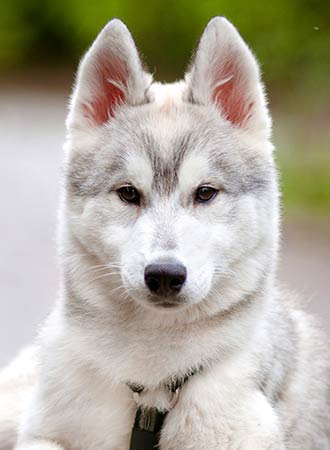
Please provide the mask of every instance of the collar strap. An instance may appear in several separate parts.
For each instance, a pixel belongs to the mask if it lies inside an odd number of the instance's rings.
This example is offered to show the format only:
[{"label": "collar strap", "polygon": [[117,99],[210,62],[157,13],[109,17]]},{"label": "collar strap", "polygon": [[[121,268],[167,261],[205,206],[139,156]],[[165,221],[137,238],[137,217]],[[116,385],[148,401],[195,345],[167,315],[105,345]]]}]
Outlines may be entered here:
[{"label": "collar strap", "polygon": [[[182,377],[176,377],[172,378],[170,382],[164,384],[163,386],[167,389],[173,393],[174,393],[179,389],[187,382],[190,377],[198,373],[201,373],[203,369],[203,365],[200,365],[196,367],[191,369]],[[126,382],[127,385],[133,392],[138,394],[144,391],[145,387],[141,384],[129,382]]]},{"label": "collar strap", "polygon": [[[155,408],[145,407],[139,404],[136,414],[131,436],[130,450],[145,450],[158,448],[159,444],[159,435],[166,416],[168,412],[166,411],[160,411]],[[174,407],[178,399],[180,389],[190,377],[202,371],[202,367],[201,365],[196,368],[192,369],[182,377],[174,378],[168,383],[161,385],[173,393],[170,405],[170,410]],[[133,396],[138,403],[139,394],[144,390],[144,386],[140,384],[127,382],[127,386],[133,391]]]}]

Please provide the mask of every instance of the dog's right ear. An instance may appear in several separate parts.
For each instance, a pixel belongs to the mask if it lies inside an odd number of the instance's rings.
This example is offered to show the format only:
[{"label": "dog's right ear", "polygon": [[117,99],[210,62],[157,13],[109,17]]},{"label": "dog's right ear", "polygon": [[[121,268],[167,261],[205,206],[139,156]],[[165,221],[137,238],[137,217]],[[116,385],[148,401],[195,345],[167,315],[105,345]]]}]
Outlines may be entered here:
[{"label": "dog's right ear", "polygon": [[118,19],[113,19],[102,30],[82,60],[79,67],[67,122],[68,129],[81,129],[95,125],[100,126],[106,123],[115,113],[116,108],[123,103],[131,105],[142,104],[145,100],[145,92],[152,80],[151,75],[143,71],[141,61],[132,37],[126,26]]}]

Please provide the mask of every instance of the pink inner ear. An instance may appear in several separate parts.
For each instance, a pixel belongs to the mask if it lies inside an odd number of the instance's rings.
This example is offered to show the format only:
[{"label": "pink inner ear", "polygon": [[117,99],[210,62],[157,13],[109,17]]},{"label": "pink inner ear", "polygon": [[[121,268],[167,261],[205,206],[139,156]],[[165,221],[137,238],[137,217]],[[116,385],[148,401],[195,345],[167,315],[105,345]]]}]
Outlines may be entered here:
[{"label": "pink inner ear", "polygon": [[[221,107],[222,112],[229,121],[235,125],[239,126],[243,126],[249,118],[253,106],[253,102],[249,102],[247,96],[244,91],[245,88],[244,81],[240,79],[240,71],[239,64],[235,64],[234,62],[228,62],[224,64],[222,63],[219,64],[220,68],[216,67],[212,74],[212,79],[215,80],[215,84],[220,82],[220,84],[214,88],[212,95],[212,100]],[[223,84],[221,84],[221,80],[225,80]]]},{"label": "pink inner ear", "polygon": [[111,61],[104,61],[96,67],[95,74],[95,83],[97,91],[95,93],[95,97],[87,104],[83,104],[85,115],[99,125],[104,124],[109,118],[114,116],[116,107],[124,101],[125,97],[125,91],[127,87],[128,73],[124,63],[115,57],[111,56]]}]

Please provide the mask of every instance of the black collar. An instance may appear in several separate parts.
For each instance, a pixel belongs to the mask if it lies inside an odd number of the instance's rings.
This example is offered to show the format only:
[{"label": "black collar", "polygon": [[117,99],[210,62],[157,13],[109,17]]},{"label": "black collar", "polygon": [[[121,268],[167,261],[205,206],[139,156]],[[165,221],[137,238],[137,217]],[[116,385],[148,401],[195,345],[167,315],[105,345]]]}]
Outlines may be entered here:
[{"label": "black collar", "polygon": [[[166,416],[168,412],[159,411],[155,408],[151,408],[140,405],[137,410],[131,435],[130,450],[149,450],[158,448],[160,432]],[[174,403],[172,403],[172,408],[175,404],[179,394],[179,390],[188,380],[192,376],[202,371],[203,367],[201,365],[196,368],[194,368],[189,371],[182,377],[174,377],[168,382],[161,384],[160,387],[163,387],[173,393]],[[132,390],[133,394],[137,395],[144,391],[145,387],[140,384],[127,382],[127,386]]]}]

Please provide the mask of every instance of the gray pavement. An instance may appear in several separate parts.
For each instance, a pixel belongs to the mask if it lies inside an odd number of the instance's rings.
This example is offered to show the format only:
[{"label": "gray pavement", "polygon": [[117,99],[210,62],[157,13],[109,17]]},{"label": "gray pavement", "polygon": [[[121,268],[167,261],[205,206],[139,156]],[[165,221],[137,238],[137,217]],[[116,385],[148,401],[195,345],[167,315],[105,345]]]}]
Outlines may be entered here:
[{"label": "gray pavement", "polygon": [[[31,342],[39,324],[43,321],[56,297],[57,275],[55,247],[56,214],[63,139],[67,92],[51,90],[27,90],[24,86],[0,90],[0,190],[1,194],[0,229],[0,365],[6,362],[23,346]],[[306,308],[316,313],[326,329],[330,331],[329,272],[330,250],[330,221],[321,221],[309,216],[289,221],[284,228],[283,249],[280,267],[280,281],[303,295],[306,300]]]}]

